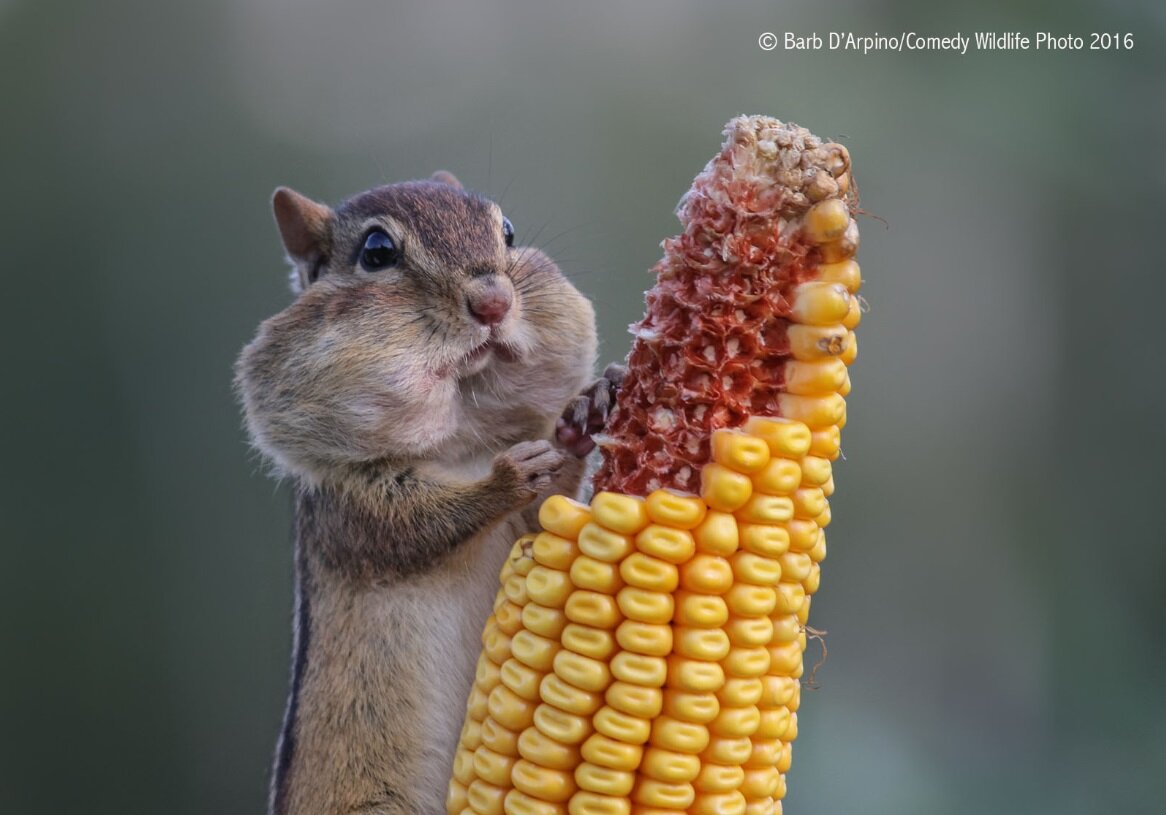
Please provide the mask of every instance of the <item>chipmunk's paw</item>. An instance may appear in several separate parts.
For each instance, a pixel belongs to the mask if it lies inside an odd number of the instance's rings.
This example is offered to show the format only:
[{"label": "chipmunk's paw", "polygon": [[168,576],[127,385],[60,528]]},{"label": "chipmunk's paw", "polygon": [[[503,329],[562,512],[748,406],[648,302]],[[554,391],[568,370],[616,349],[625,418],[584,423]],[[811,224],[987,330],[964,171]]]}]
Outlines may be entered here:
[{"label": "chipmunk's paw", "polygon": [[507,488],[514,492],[518,501],[525,503],[546,492],[562,469],[567,459],[566,454],[545,440],[519,442],[495,458],[493,464],[494,477],[503,481]]},{"label": "chipmunk's paw", "polygon": [[592,451],[595,446],[592,435],[603,428],[614,405],[616,395],[626,373],[626,366],[612,362],[605,370],[602,377],[596,380],[570,401],[557,421],[555,438],[558,444],[576,456],[582,458]]}]

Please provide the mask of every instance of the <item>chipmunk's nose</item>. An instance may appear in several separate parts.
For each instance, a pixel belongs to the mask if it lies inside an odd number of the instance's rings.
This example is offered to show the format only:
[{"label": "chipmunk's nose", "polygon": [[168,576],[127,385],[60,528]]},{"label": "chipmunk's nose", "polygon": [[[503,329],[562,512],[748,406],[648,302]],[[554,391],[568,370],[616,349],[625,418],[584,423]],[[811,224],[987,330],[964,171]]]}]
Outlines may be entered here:
[{"label": "chipmunk's nose", "polygon": [[497,282],[489,282],[479,286],[475,286],[467,295],[467,306],[474,319],[485,325],[491,326],[502,322],[511,309],[512,303],[512,293]]}]

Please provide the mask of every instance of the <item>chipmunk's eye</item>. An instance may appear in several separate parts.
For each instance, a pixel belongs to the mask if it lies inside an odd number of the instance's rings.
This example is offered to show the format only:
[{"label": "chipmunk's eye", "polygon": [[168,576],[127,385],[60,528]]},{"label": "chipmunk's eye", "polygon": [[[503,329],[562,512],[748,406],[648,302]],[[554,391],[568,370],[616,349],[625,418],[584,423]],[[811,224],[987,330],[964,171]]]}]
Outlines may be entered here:
[{"label": "chipmunk's eye", "polygon": [[393,265],[398,261],[400,253],[397,245],[391,237],[382,230],[378,229],[369,233],[364,242],[359,258],[360,265],[366,271],[377,271]]},{"label": "chipmunk's eye", "polygon": [[512,224],[508,218],[503,217],[502,224],[502,230],[506,246],[510,247],[513,246],[514,236],[514,229]]}]

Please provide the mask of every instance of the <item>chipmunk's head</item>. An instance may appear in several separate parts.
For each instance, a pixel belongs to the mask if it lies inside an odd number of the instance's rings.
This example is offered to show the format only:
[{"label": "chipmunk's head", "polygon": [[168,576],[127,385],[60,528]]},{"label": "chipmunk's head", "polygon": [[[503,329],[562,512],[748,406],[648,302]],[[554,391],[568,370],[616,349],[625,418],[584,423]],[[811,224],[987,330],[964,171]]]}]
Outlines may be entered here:
[{"label": "chipmunk's head", "polygon": [[330,208],[283,187],[273,198],[275,217],[292,270],[296,302],[266,322],[238,360],[237,380],[254,440],[283,470],[308,474],[335,465],[386,457],[414,458],[502,445],[541,433],[590,374],[596,345],[593,309],[546,255],[536,249],[514,246],[514,228],[493,201],[468,192],[447,172],[428,179],[377,187]]}]

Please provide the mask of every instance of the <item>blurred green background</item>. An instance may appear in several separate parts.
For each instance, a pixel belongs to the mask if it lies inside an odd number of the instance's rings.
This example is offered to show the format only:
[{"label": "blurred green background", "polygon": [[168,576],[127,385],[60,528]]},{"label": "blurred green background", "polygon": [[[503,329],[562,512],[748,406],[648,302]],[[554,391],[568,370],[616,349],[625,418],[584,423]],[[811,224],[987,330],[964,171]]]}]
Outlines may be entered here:
[{"label": "blurred green background", "polygon": [[[811,624],[829,631],[829,660],[805,699],[787,813],[1159,813],[1166,798],[1166,525],[1163,520],[1166,388],[1162,374],[1163,195],[1166,190],[1166,15],[1158,2],[973,4],[604,2],[551,11],[545,3],[201,2],[3,0],[0,4],[0,205],[3,398],[0,404],[0,813],[259,813],[287,683],[291,600],[290,501],[248,450],[230,385],[233,358],[260,321],[290,300],[267,197],[279,183],[332,202],[366,187],[450,168],[470,186],[499,198],[524,239],[546,246],[599,308],[604,360],[623,357],[661,239],[676,232],[673,205],[718,145],[721,125],[735,113],[771,113],[847,143],[867,210],[861,259],[871,311],[863,324],[826,573]],[[759,33],[905,30],[937,34],[978,31],[1133,32],[1132,53],[762,53]]]}]

